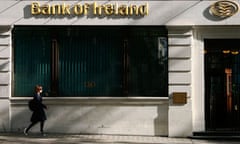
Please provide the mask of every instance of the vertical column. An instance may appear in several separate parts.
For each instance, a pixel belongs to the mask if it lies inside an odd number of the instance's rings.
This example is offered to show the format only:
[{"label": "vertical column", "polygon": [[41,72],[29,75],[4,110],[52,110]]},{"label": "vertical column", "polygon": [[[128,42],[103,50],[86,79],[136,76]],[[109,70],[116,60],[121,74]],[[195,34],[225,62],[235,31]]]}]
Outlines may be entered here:
[{"label": "vertical column", "polygon": [[[168,49],[169,55],[169,92],[169,124],[168,128],[169,133],[169,137],[183,137],[192,135],[192,113],[191,90],[191,58],[192,36],[192,32],[191,27],[168,27],[168,37],[169,45]],[[175,92],[183,92],[187,94],[187,104],[174,104],[172,100],[172,94]]]},{"label": "vertical column", "polygon": [[9,123],[10,117],[9,113],[10,101],[9,102],[10,97],[11,89],[10,91],[11,73],[11,50],[10,46],[11,40],[11,28],[6,26],[0,26],[0,132],[5,132],[9,131]]}]

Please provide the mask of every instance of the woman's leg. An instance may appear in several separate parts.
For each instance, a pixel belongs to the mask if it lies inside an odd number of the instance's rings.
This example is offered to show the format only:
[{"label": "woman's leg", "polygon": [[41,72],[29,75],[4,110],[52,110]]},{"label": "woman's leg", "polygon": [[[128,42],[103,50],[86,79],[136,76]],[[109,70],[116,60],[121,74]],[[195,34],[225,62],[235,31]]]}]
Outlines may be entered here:
[{"label": "woman's leg", "polygon": [[24,129],[24,134],[27,135],[29,130],[38,122],[32,122],[28,127]]},{"label": "woman's leg", "polygon": [[43,135],[44,132],[43,130],[44,126],[44,121],[41,121],[40,124],[40,130]]}]

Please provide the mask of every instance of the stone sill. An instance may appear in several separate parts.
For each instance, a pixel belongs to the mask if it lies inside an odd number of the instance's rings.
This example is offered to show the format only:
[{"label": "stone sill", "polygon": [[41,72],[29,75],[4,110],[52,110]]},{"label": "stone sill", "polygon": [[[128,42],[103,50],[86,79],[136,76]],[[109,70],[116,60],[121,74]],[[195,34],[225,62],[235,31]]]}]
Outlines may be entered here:
[{"label": "stone sill", "polygon": [[[44,97],[44,103],[48,105],[155,105],[168,104],[169,102],[169,98],[167,97]],[[31,97],[11,97],[10,100],[12,105],[22,105],[22,104],[26,105],[29,99],[30,101]]]}]

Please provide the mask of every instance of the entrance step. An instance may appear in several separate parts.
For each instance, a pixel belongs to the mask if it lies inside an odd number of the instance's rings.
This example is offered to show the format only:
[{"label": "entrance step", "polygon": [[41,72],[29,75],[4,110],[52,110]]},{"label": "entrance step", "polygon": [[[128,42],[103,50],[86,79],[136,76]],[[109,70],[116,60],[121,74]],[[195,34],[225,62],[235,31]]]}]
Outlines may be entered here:
[{"label": "entrance step", "polygon": [[240,131],[205,131],[203,132],[193,132],[193,136],[191,136],[191,138],[196,139],[239,139],[240,141]]}]

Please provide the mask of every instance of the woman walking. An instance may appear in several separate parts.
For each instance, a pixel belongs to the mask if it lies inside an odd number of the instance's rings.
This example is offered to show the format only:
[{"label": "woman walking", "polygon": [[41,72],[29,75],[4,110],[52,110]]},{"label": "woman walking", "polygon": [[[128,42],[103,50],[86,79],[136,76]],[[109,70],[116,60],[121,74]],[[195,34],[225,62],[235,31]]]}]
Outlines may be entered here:
[{"label": "woman walking", "polygon": [[38,85],[36,85],[35,88],[35,94],[34,94],[32,102],[30,104],[32,108],[31,109],[33,112],[31,118],[31,123],[28,127],[24,129],[24,134],[27,135],[28,135],[28,131],[36,124],[39,122],[40,122],[40,131],[43,136],[45,136],[43,129],[44,127],[44,123],[46,119],[46,115],[44,109],[47,109],[46,104],[45,106],[42,102],[42,95],[41,97],[42,90],[42,86]]}]

